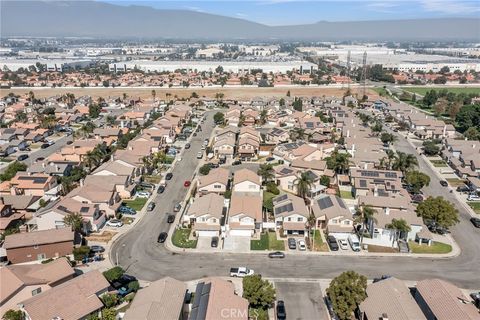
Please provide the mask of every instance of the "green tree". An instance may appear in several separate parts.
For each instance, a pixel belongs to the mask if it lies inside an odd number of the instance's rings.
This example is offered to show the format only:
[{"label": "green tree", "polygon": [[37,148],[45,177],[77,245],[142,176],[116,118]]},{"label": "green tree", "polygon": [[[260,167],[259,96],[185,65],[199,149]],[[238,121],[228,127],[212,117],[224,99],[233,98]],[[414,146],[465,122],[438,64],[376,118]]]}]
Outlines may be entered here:
[{"label": "green tree", "polygon": [[152,98],[155,103],[156,94],[156,90],[153,89],[151,92]]},{"label": "green tree", "polygon": [[363,302],[367,296],[366,292],[367,284],[367,278],[353,271],[346,271],[332,280],[329,287],[325,290],[332,303],[333,309],[339,318],[341,320],[351,320],[355,310],[361,302]]},{"label": "green tree", "polygon": [[101,109],[100,105],[96,104],[90,104],[89,107],[89,117],[93,119],[95,119],[99,117],[101,110]]},{"label": "green tree", "polygon": [[6,181],[10,180],[20,171],[26,171],[27,167],[27,165],[21,162],[15,161],[14,162],[9,164],[2,174],[0,174],[0,181]]},{"label": "green tree", "polygon": [[434,90],[430,90],[425,94],[423,99],[422,100],[423,104],[427,105],[425,106],[430,106],[435,104],[438,99],[437,92]]},{"label": "green tree", "polygon": [[81,231],[83,226],[83,218],[81,214],[75,212],[71,212],[64,216],[63,220],[65,224],[66,225],[71,227],[72,231]]},{"label": "green tree", "polygon": [[128,288],[135,292],[140,288],[139,282],[135,280],[136,281],[133,281],[128,284]]},{"label": "green tree", "polygon": [[200,166],[199,173],[202,175],[208,175],[211,169],[210,165],[208,164],[204,164],[201,168]]},{"label": "green tree", "polygon": [[404,234],[404,235],[412,230],[409,224],[403,219],[396,219],[394,218],[390,223],[386,225],[387,229],[394,230],[395,235],[392,241],[392,245],[397,241],[399,240],[401,235]]},{"label": "green tree", "polygon": [[335,150],[331,155],[331,156],[324,159],[327,161],[327,167],[332,170],[335,170],[335,172],[340,173],[344,173],[348,170],[350,166],[350,163],[349,158],[352,156],[348,153],[341,153],[337,151],[339,150]]},{"label": "green tree", "polygon": [[408,170],[414,169],[413,168],[418,165],[418,161],[416,157],[412,154],[408,154],[401,152],[396,151],[398,152],[397,153],[394,160],[393,159],[392,169],[394,170],[398,170],[403,171],[401,172],[405,174]]},{"label": "green tree", "polygon": [[119,302],[118,297],[116,294],[105,293],[100,297],[103,303],[107,308],[114,307]]},{"label": "green tree", "polygon": [[222,112],[216,112],[214,116],[214,120],[215,124],[223,124],[225,120],[224,115]]},{"label": "green tree", "polygon": [[82,260],[86,255],[87,257],[90,251],[90,247],[88,246],[79,246],[81,247],[74,248],[73,251],[74,260],[77,261],[79,261]]},{"label": "green tree", "polygon": [[262,180],[264,184],[270,181],[275,177],[274,172],[273,166],[270,164],[261,164],[259,167],[258,171],[257,169],[257,174],[262,177]]},{"label": "green tree", "polygon": [[474,105],[464,105],[461,109],[457,115],[455,119],[456,120],[457,128],[462,133],[466,131],[470,128],[473,127],[480,131],[480,104],[476,104]]},{"label": "green tree", "polygon": [[272,181],[271,181],[267,183],[266,188],[267,186],[266,191],[275,195],[278,195],[280,192],[276,184]]},{"label": "green tree", "polygon": [[261,275],[251,275],[243,278],[243,297],[249,301],[250,307],[256,308],[267,309],[275,300],[275,289],[271,283],[267,280],[262,279]]},{"label": "green tree", "polygon": [[464,137],[468,139],[469,140],[474,140],[472,141],[479,140],[480,140],[480,133],[478,129],[474,127],[469,127],[464,133]]},{"label": "green tree", "polygon": [[297,195],[303,198],[304,199],[306,198],[313,184],[313,179],[311,175],[307,172],[302,172],[298,178],[294,181],[297,191]]},{"label": "green tree", "polygon": [[428,197],[426,200],[419,204],[416,210],[418,216],[422,217],[426,221],[433,221],[438,225],[445,228],[449,228],[453,226],[459,222],[458,211],[453,204],[443,198],[444,197],[438,196],[440,197]]},{"label": "green tree", "polygon": [[431,140],[427,140],[422,143],[423,147],[424,153],[429,156],[433,156],[438,154],[440,150],[440,148],[435,142]]},{"label": "green tree", "polygon": [[389,133],[383,132],[380,137],[380,139],[385,145],[385,143],[390,144],[396,141],[396,139],[397,139],[395,135]]},{"label": "green tree", "polygon": [[324,186],[327,186],[327,188],[330,184],[330,177],[326,176],[327,175],[322,175],[320,179],[320,184]]},{"label": "green tree", "polygon": [[6,311],[2,318],[2,320],[23,320],[24,318],[24,313],[20,310],[15,310],[11,309],[7,311]]},{"label": "green tree", "polygon": [[371,128],[372,132],[376,135],[380,134],[382,132],[383,128],[383,126],[381,122],[377,121],[376,121],[374,125]]},{"label": "green tree", "polygon": [[365,231],[367,230],[367,225],[371,222],[376,223],[377,221],[375,217],[376,210],[374,209],[369,205],[365,205],[362,203],[357,209],[355,215],[356,215],[355,220],[355,222],[361,224],[362,226],[362,231],[360,235],[360,243],[363,243],[363,239]]},{"label": "green tree", "polygon": [[104,277],[110,282],[113,282],[121,277],[125,272],[120,266],[116,266],[104,272],[103,273]]},{"label": "green tree", "polygon": [[101,319],[104,320],[116,320],[116,312],[115,308],[104,308],[101,312]]},{"label": "green tree", "polygon": [[405,181],[411,188],[414,193],[418,193],[424,186],[428,186],[430,182],[430,178],[428,175],[418,171],[410,171],[406,173],[405,177]]}]

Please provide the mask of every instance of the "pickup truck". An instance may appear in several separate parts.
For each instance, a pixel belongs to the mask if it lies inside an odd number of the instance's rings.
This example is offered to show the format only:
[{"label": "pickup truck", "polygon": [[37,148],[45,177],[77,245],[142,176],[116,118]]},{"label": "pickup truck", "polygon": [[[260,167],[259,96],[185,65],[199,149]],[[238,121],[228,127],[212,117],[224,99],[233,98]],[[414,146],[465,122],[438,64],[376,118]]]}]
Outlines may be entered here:
[{"label": "pickup truck", "polygon": [[252,275],[254,274],[254,270],[246,268],[247,267],[240,267],[236,268],[231,268],[230,271],[230,276],[233,277],[243,277],[247,276]]}]

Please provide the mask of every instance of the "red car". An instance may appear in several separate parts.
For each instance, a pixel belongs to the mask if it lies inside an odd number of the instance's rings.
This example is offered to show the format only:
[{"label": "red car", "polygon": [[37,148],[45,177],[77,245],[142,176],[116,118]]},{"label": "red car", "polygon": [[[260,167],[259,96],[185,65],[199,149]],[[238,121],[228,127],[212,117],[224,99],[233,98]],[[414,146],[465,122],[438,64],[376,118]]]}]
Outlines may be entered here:
[{"label": "red car", "polygon": [[191,181],[188,181],[188,180],[184,182],[184,187],[189,187],[191,185]]}]

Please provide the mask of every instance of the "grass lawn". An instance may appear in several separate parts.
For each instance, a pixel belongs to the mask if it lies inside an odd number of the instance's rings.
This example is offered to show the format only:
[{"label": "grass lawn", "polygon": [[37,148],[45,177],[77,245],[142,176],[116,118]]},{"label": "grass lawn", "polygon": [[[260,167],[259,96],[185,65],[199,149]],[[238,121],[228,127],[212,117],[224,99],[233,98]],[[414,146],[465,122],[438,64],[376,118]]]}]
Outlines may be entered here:
[{"label": "grass lawn", "polygon": [[448,167],[447,163],[443,160],[430,160],[431,163],[436,167]]},{"label": "grass lawn", "polygon": [[389,95],[385,88],[381,87],[376,87],[372,89],[381,96],[389,96]]},{"label": "grass lawn", "polygon": [[478,214],[480,214],[480,202],[467,202],[468,205]]},{"label": "grass lawn", "polygon": [[137,198],[133,200],[125,200],[122,202],[129,207],[137,211],[141,211],[148,199],[146,198]]},{"label": "grass lawn", "polygon": [[351,191],[348,191],[340,190],[340,197],[344,199],[354,199],[354,198]]},{"label": "grass lawn", "polygon": [[394,248],[390,247],[381,246],[371,245],[369,243],[368,248],[368,252],[381,253],[398,253],[398,250]]},{"label": "grass lawn", "polygon": [[10,158],[9,158],[0,158],[0,162],[8,163],[12,161],[14,160]]},{"label": "grass lawn", "polygon": [[259,308],[249,308],[249,316],[251,319],[264,320],[268,320],[269,318],[268,314],[268,310],[263,309]]},{"label": "grass lawn", "polygon": [[315,230],[314,239],[314,244],[313,251],[319,251],[328,252],[328,245],[324,242],[323,241],[321,235],[320,230]]},{"label": "grass lawn", "polygon": [[412,253],[423,254],[443,254],[448,253],[452,251],[452,249],[451,245],[439,242],[434,242],[430,247],[426,244],[419,245],[419,244],[413,241],[409,241],[409,246],[412,252]]},{"label": "grass lawn", "polygon": [[412,93],[416,93],[423,96],[429,91],[433,89],[437,91],[442,90],[446,90],[449,92],[456,93],[454,94],[464,93],[468,94],[473,93],[480,94],[480,88],[464,87],[465,88],[459,87],[402,87],[401,89]]},{"label": "grass lawn", "polygon": [[261,234],[261,236],[260,240],[251,240],[251,244],[250,249],[253,250],[264,250],[281,251],[285,250],[285,245],[284,241],[278,240],[277,241],[275,232],[267,232],[269,233],[265,233]]},{"label": "grass lawn", "polygon": [[447,178],[446,180],[451,186],[457,188],[455,187],[464,186],[465,184],[465,182],[463,180],[455,178]]},{"label": "grass lawn", "polygon": [[162,178],[160,175],[144,175],[143,177],[145,182],[156,184],[160,183],[160,182]]},{"label": "grass lawn", "polygon": [[189,236],[191,231],[191,229],[176,229],[172,237],[172,243],[176,246],[182,248],[196,248],[197,244],[197,240],[189,240]]}]

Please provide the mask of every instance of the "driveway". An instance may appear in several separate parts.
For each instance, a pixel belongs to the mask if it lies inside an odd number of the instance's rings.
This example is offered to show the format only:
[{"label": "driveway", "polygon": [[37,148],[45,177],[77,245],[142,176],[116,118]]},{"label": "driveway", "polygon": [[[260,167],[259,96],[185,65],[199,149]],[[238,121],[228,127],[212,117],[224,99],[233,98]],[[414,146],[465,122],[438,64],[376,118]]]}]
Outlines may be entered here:
[{"label": "driveway", "polygon": [[197,240],[197,248],[198,250],[215,252],[221,250],[221,239],[219,239],[219,243],[217,248],[213,248],[211,247],[211,243],[212,237],[206,236],[199,236]]},{"label": "driveway", "polygon": [[286,303],[285,304],[287,319],[298,320],[309,320],[314,319],[321,320],[325,320],[329,319],[327,314],[326,307],[323,301],[322,293],[320,285],[318,282],[305,282],[301,283],[295,282],[275,282],[277,293],[277,301],[282,300]]},{"label": "driveway", "polygon": [[250,242],[251,238],[247,236],[227,236],[224,241],[224,250],[226,251],[241,252],[249,252],[250,250]]}]

